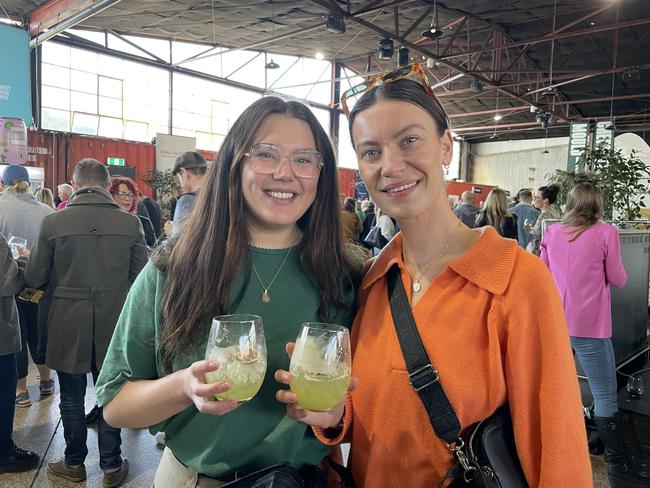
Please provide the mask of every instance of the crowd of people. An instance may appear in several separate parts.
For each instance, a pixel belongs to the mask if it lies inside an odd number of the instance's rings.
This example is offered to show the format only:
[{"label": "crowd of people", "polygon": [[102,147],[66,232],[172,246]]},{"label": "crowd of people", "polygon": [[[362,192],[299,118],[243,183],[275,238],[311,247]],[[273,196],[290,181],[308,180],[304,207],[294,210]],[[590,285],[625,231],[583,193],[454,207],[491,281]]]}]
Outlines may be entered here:
[{"label": "crowd of people", "polygon": [[[506,404],[509,408],[517,456],[528,487],[592,487],[592,475],[572,347],[587,373],[596,403],[596,422],[605,446],[610,483],[614,488],[647,486],[648,479],[633,470],[622,443],[616,401],[609,287],[626,285],[616,228],[602,222],[602,196],[592,184],[579,185],[570,192],[563,214],[555,206],[559,189],[551,184],[535,191],[521,189],[516,205],[509,206],[503,189],[493,188],[482,207],[474,206],[474,193],[464,192],[457,208],[450,208],[443,172],[451,160],[453,144],[447,116],[416,64],[406,76],[385,76],[383,83],[368,82],[352,91],[360,97],[348,113],[350,136],[370,199],[360,202],[340,197],[334,148],[314,114],[303,104],[266,95],[247,108],[231,127],[213,165],[196,152],[184,153],[173,167],[184,193],[164,231],[152,200],[144,198],[131,179],[110,176],[104,164],[85,158],[75,167],[70,195],[60,186],[58,205],[45,190],[32,195],[26,170],[17,164],[4,169],[0,199],[0,374],[5,380],[0,391],[0,473],[34,469],[39,456],[11,442],[14,407],[28,407],[30,399],[24,384],[28,350],[39,371],[41,395],[51,395],[58,383],[65,444],[64,456],[48,463],[48,474],[71,481],[86,480],[87,441],[84,400],[88,372],[95,381],[100,463],[105,488],[122,484],[130,466],[121,454],[121,428],[148,428],[152,434],[164,433],[164,451],[153,482],[156,488],[223,486],[242,477],[290,471],[296,487],[347,486],[337,445],[350,441],[349,473],[357,487],[432,487],[463,477],[455,467],[460,439],[444,442],[415,390],[391,313],[390,275],[400,279],[432,372],[452,407],[461,435]],[[306,411],[290,388],[289,360],[300,323],[329,322],[351,329],[353,379],[345,399],[328,412]],[[248,403],[216,399],[232,387],[227,381],[207,382],[205,377],[222,366],[204,355],[213,316],[248,313],[263,319],[268,367],[260,390]],[[25,238],[22,246],[6,242],[10,236]],[[549,218],[562,221],[546,228]]]}]

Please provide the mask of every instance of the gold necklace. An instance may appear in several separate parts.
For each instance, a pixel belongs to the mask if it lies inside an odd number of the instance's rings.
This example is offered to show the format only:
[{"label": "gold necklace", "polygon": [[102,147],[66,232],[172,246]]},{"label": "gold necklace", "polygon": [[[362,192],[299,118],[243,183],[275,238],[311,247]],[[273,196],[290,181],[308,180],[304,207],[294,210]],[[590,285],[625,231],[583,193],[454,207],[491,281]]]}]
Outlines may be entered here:
[{"label": "gold necklace", "polygon": [[450,234],[442,249],[438,255],[429,262],[422,273],[421,273],[419,278],[415,279],[412,284],[412,292],[417,293],[421,291],[422,287],[420,282],[421,280],[432,265],[435,262],[441,257],[447,249],[452,239],[456,232],[461,226],[461,222],[459,219],[458,224]]},{"label": "gold necklace", "polygon": [[289,248],[289,249],[282,262],[272,279],[268,286],[264,285],[253,263],[252,268],[259,282],[263,289],[263,294],[262,292],[261,298],[262,302],[266,303],[270,302],[271,298],[269,292],[269,290],[279,273],[283,267],[287,259],[293,248],[293,243]]}]

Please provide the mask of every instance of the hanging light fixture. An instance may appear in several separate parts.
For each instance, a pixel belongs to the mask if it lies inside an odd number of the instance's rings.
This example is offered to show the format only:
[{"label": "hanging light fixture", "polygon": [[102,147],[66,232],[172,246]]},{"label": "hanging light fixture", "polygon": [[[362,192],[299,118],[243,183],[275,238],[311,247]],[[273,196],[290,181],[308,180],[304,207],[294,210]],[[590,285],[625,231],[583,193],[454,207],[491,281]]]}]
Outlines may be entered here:
[{"label": "hanging light fixture", "polygon": [[401,66],[405,66],[409,64],[409,50],[407,47],[403,46],[398,49],[398,54],[397,63],[398,67]]},{"label": "hanging light fixture", "polygon": [[379,40],[378,51],[378,56],[380,60],[392,59],[394,50],[394,45],[392,39],[386,37]]},{"label": "hanging light fixture", "polygon": [[426,30],[421,33],[421,36],[428,39],[433,40],[440,38],[444,34],[443,30],[438,27],[438,19],[437,2],[434,0],[433,14],[430,27]]},{"label": "hanging light fixture", "polygon": [[[271,56],[271,60],[265,64],[265,69],[269,70],[270,69],[279,69],[280,65],[274,61],[272,57]],[[272,26],[272,38],[274,37],[275,17],[275,9],[273,4],[272,11],[272,16],[271,20]]]},{"label": "hanging light fixture", "polygon": [[554,3],[553,24],[552,28],[551,45],[550,61],[549,72],[549,87],[544,92],[540,93],[540,97],[545,97],[552,98],[556,97],[560,94],[557,89],[553,87],[553,72],[554,54],[555,36],[557,13],[557,0],[555,0]]}]

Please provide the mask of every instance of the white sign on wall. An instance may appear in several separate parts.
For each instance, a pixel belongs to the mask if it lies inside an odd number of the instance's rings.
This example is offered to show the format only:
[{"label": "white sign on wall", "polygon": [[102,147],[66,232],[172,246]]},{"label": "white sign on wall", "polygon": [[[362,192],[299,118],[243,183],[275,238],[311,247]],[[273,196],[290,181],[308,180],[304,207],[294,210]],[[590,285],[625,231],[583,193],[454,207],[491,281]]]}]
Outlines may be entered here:
[{"label": "white sign on wall", "polygon": [[172,169],[177,158],[181,156],[184,152],[196,150],[196,138],[157,133],[156,136],[156,170],[164,171],[168,169]]}]

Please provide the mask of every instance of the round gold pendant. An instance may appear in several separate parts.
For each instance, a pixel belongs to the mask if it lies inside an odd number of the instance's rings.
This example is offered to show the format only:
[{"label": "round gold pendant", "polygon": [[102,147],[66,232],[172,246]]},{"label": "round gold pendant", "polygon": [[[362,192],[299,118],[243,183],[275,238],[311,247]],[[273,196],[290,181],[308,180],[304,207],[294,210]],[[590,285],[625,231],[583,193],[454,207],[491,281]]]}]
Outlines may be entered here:
[{"label": "round gold pendant", "polygon": [[270,297],[269,293],[265,290],[261,296],[262,301],[265,303],[271,302],[270,301]]},{"label": "round gold pendant", "polygon": [[414,281],[416,282],[413,282],[412,287],[413,292],[418,293],[421,289],[421,285],[418,281]]}]

